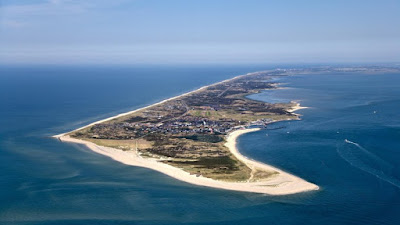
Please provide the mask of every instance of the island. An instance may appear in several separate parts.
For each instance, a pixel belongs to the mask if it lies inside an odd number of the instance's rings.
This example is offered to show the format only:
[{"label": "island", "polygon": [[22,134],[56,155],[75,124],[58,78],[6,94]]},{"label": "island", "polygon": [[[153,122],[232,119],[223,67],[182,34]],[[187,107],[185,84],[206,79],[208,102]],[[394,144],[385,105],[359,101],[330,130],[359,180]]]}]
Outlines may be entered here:
[{"label": "island", "polygon": [[[85,145],[92,150],[128,165],[150,168],[182,181],[197,185],[237,191],[260,193],[272,195],[283,195],[315,190],[320,188],[316,185],[275,167],[250,159],[240,154],[236,146],[236,139],[243,134],[265,128],[271,123],[286,120],[298,120],[300,115],[293,112],[301,107],[298,102],[280,103],[270,103],[253,100],[246,97],[264,90],[280,88],[278,84],[271,78],[296,74],[332,72],[365,72],[364,68],[319,68],[317,69],[279,69],[250,73],[204,87],[197,90],[174,97],[149,106],[93,123],[74,131],[54,136],[65,142],[71,142]],[[370,67],[367,71],[375,71]]]}]

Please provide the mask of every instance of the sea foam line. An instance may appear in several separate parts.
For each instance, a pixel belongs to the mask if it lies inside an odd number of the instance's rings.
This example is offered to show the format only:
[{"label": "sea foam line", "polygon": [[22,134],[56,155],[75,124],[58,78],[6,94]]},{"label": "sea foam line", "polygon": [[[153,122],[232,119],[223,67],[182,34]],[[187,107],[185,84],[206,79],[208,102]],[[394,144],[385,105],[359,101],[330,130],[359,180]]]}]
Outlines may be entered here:
[{"label": "sea foam line", "polygon": [[[377,156],[370,152],[359,144],[355,142],[345,139],[344,141],[349,144],[356,146],[358,149],[363,150],[360,152],[364,153],[364,156],[368,156],[366,161],[362,159],[362,157],[356,155],[350,150],[342,150],[338,147],[337,150],[338,154],[347,162],[352,166],[363,171],[372,175],[379,179],[388,183],[400,189],[400,180],[399,180],[391,175],[387,174],[393,166],[388,163]],[[374,166],[368,165],[367,160],[375,162],[381,168],[374,168]]]}]

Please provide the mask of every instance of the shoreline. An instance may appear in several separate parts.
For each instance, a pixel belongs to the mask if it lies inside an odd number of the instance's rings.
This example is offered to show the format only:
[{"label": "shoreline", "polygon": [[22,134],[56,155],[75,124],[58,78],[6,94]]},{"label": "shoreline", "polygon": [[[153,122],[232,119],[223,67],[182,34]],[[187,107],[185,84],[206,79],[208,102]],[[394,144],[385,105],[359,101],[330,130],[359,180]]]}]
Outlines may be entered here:
[{"label": "shoreline", "polygon": [[[100,146],[88,141],[72,138],[68,134],[68,133],[80,130],[96,124],[111,120],[119,117],[128,115],[166,102],[172,100],[197,92],[218,84],[234,80],[254,73],[249,73],[241,75],[215,83],[201,87],[195,90],[173,97],[161,101],[154,104],[150,105],[124,113],[97,121],[71,131],[52,136],[63,142],[67,142],[84,145],[91,150],[99,154],[104,155],[124,164],[133,166],[137,166],[152,169],[174,178],[191,184],[208,187],[236,191],[258,193],[273,195],[282,195],[293,194],[307,191],[318,190],[318,186],[286,172],[282,170],[263,163],[252,160],[240,154],[236,144],[236,139],[243,134],[260,130],[259,128],[236,130],[228,134],[225,145],[236,158],[244,163],[253,171],[257,169],[264,171],[274,171],[279,172],[266,179],[259,181],[250,181],[251,177],[247,182],[231,182],[216,180],[200,176],[192,175],[179,168],[160,162],[155,159],[147,158],[143,158],[134,151],[125,151],[109,147]],[[308,107],[301,107],[299,102],[295,106],[291,108],[289,112]]]},{"label": "shoreline", "polygon": [[138,155],[133,151],[125,151],[109,147],[101,146],[95,144],[91,142],[72,138],[67,135],[59,137],[62,142],[66,142],[85,145],[86,147],[95,152],[127,165],[142,167],[154,170],[184,182],[200,186],[235,191],[257,193],[272,195],[286,195],[309,191],[318,190],[318,186],[286,172],[280,169],[274,167],[248,158],[240,154],[236,146],[238,137],[243,134],[260,130],[259,128],[236,130],[227,135],[227,141],[225,144],[233,155],[252,169],[256,168],[276,171],[279,173],[265,180],[253,182],[229,182],[217,180],[200,176],[193,175],[179,168],[157,161],[156,159],[144,158]]},{"label": "shoreline", "polygon": [[157,105],[162,104],[168,101],[176,99],[196,92],[200,91],[209,87],[234,80],[239,78],[245,76],[252,74],[253,73],[249,73],[237,76],[215,83],[209,85],[203,86],[199,88],[179,95],[162,100],[153,104],[145,106],[144,107],[133,110],[123,113],[118,114],[104,119],[93,122],[89,124],[73,130],[71,131],[65,132],[60,134],[54,135],[51,137],[57,138],[61,137],[71,132],[74,132],[88,127],[97,124],[108,121],[113,119],[131,114]]},{"label": "shoreline", "polygon": [[[296,101],[292,101],[290,102],[295,104],[296,105],[291,108],[292,109],[287,110],[287,111],[292,113],[298,110],[310,108],[308,107],[300,106],[302,105],[298,102]],[[298,113],[297,115],[299,115]]]}]

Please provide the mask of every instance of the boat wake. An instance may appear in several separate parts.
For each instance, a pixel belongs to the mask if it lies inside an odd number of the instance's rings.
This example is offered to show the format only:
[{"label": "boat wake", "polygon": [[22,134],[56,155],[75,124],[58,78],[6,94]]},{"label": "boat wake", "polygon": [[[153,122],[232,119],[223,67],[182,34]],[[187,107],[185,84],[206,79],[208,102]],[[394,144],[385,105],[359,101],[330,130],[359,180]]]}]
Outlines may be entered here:
[{"label": "boat wake", "polygon": [[346,139],[345,138],[344,142],[351,145],[344,145],[340,147],[337,147],[337,151],[340,156],[352,166],[370,174],[381,180],[386,182],[400,189],[400,180],[390,174],[394,167],[388,163],[366,149],[359,144]]}]

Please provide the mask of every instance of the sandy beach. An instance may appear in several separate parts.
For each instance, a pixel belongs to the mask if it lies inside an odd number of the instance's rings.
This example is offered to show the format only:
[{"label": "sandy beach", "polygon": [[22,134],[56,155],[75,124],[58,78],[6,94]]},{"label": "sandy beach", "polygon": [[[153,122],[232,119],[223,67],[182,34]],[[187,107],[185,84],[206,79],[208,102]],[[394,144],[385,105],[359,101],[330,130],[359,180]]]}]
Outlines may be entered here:
[{"label": "sandy beach", "polygon": [[189,174],[181,169],[174,167],[158,161],[155,159],[143,158],[137,155],[135,151],[124,151],[117,149],[108,147],[100,146],[90,142],[72,138],[67,135],[61,136],[58,138],[64,142],[69,142],[86,145],[90,149],[98,153],[109,157],[127,165],[143,167],[158,171],[169,176],[182,181],[193,184],[202,186],[237,191],[259,193],[274,195],[280,195],[293,194],[306,191],[318,190],[319,189],[316,185],[271,166],[252,160],[251,160],[240,154],[236,146],[236,139],[241,135],[245,133],[257,131],[258,127],[254,129],[246,129],[234,131],[228,135],[226,145],[233,154],[251,168],[264,169],[270,171],[272,170],[280,173],[269,178],[269,179],[257,182],[226,182]]},{"label": "sandy beach", "polygon": [[[158,171],[169,176],[182,181],[196,185],[229,190],[236,191],[259,193],[274,195],[283,195],[315,190],[320,188],[316,185],[308,182],[300,178],[290,174],[272,166],[246,158],[245,156],[241,155],[236,146],[236,139],[241,135],[250,132],[259,131],[258,127],[253,129],[244,129],[231,132],[227,137],[227,141],[225,144],[233,155],[248,166],[253,172],[256,170],[261,171],[278,172],[267,179],[256,181],[238,182],[228,182],[215,180],[200,176],[193,175],[181,169],[161,162],[151,158],[143,158],[134,151],[125,151],[113,148],[97,145],[91,142],[78,139],[72,138],[66,133],[52,136],[64,142],[68,142],[85,145],[90,149],[98,153],[109,157],[117,161],[127,165],[143,167]],[[209,85],[187,93],[164,100],[158,103],[98,121],[77,129],[75,131],[100,123],[133,113],[165,102],[179,98],[218,84],[240,78],[246,75],[241,75],[233,78]],[[298,102],[290,111],[292,112],[302,108]]]},{"label": "sandy beach", "polygon": [[286,111],[290,112],[294,112],[301,109],[305,109],[309,107],[304,107],[300,105],[301,104],[295,101],[292,101],[292,103],[296,104],[290,109]]},{"label": "sandy beach", "polygon": [[[245,74],[241,75],[228,79],[215,83],[205,86],[204,86],[192,91],[184,93],[180,95],[169,98],[153,104],[137,109],[123,113],[97,121],[94,122],[69,132],[76,131],[101,123],[112,120],[113,119],[131,114],[154,106],[159,105],[171,100],[177,99],[184,96],[189,95],[194,93],[219,84],[230,81],[234,80],[247,75],[251,74],[253,73],[247,73],[249,74]],[[62,133],[52,136],[53,137],[57,138],[61,137],[70,132]]]}]

